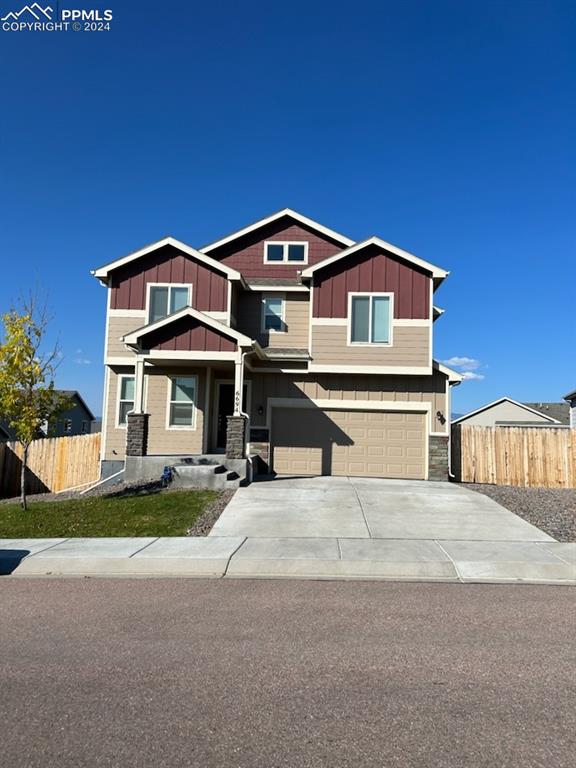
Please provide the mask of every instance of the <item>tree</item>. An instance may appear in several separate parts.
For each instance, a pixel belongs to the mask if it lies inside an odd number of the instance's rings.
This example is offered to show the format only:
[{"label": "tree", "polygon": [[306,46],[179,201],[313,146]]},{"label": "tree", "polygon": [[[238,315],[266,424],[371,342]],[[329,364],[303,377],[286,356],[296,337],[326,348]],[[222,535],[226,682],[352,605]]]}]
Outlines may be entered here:
[{"label": "tree", "polygon": [[4,328],[3,338],[0,342],[0,413],[8,422],[14,431],[16,439],[22,445],[23,453],[21,468],[21,508],[27,510],[26,485],[26,474],[29,448],[32,441],[41,435],[43,425],[49,422],[60,412],[70,406],[69,399],[54,391],[54,376],[60,357],[58,343],[46,351],[46,334],[49,322],[45,307],[39,307],[35,295],[31,294],[27,299],[22,301],[19,309],[13,308],[2,317]]}]

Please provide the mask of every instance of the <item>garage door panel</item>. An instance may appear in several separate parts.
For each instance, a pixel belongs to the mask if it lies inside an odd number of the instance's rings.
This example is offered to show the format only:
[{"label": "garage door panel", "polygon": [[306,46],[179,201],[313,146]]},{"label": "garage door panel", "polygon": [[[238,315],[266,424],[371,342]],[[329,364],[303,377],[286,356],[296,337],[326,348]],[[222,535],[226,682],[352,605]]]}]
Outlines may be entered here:
[{"label": "garage door panel", "polygon": [[422,413],[391,411],[346,411],[334,409],[322,410],[310,408],[302,409],[274,408],[273,413],[272,438],[273,446],[273,469],[278,473],[316,475],[323,474],[420,479],[426,477],[425,466],[426,416]]}]

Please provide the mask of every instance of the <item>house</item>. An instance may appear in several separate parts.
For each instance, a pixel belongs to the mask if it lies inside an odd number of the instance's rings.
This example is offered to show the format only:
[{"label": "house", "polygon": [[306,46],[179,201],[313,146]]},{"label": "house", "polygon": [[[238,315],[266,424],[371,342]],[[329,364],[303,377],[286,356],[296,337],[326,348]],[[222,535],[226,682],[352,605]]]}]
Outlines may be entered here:
[{"label": "house", "polygon": [[284,209],[197,250],[169,236],[94,270],[92,274],[107,288],[107,300],[102,458],[104,472],[115,471],[124,462],[146,474],[146,460],[155,457],[154,466],[200,457],[225,454],[227,461],[259,458],[260,467],[281,474],[316,475],[321,474],[447,480],[451,388],[463,377],[433,359],[433,323],[443,312],[433,304],[434,293],[449,272],[375,236],[359,243],[290,209]]},{"label": "house", "polygon": [[[38,438],[69,436],[91,433],[94,416],[79,393],[73,390],[54,390],[55,395],[61,395],[72,401],[72,407],[58,414],[56,418],[42,425],[38,433]],[[15,439],[15,432],[6,419],[0,419],[0,441],[10,441]]]},{"label": "house", "polygon": [[564,396],[564,400],[568,403],[570,411],[569,412],[569,423],[572,428],[576,428],[576,390],[573,391]]},{"label": "house", "polygon": [[57,437],[87,434],[91,432],[94,419],[94,415],[78,392],[74,390],[55,390],[55,394],[61,395],[69,399],[72,403],[72,407],[58,414],[57,418],[50,421],[43,431],[50,437]]},{"label": "house", "polygon": [[481,426],[569,426],[569,412],[570,408],[567,403],[521,403],[508,397],[503,397],[453,420],[452,424],[463,424]]}]

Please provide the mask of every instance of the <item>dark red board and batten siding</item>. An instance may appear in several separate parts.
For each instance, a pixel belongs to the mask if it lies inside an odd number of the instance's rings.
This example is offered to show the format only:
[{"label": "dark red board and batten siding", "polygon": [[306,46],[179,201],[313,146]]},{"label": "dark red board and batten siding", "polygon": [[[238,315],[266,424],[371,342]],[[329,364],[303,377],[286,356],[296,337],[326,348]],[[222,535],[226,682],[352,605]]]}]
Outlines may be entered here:
[{"label": "dark red board and batten siding", "polygon": [[225,275],[213,269],[170,246],[165,246],[135,261],[117,269],[112,273],[111,286],[111,309],[146,309],[147,283],[179,283],[192,284],[192,307],[201,311],[227,311],[227,301],[228,281]]},{"label": "dark red board and batten siding", "polygon": [[234,352],[236,348],[236,343],[233,339],[214,329],[201,323],[194,318],[186,317],[168,324],[142,337],[141,344],[142,349],[170,351]]},{"label": "dark red board and batten siding", "polygon": [[403,262],[378,248],[374,247],[343,259],[315,272],[313,296],[314,297],[313,316],[320,318],[346,318],[348,313],[348,293],[353,292],[390,292],[394,294],[394,317],[398,319],[430,319],[430,276],[418,268]]},{"label": "dark red board and batten siding", "polygon": [[[209,256],[240,272],[247,278],[277,277],[296,278],[302,270],[342,251],[346,246],[336,242],[325,236],[294,222],[289,219],[283,218],[209,252]],[[288,263],[264,263],[264,245],[266,241],[287,241],[308,242],[308,260],[306,264]]]}]

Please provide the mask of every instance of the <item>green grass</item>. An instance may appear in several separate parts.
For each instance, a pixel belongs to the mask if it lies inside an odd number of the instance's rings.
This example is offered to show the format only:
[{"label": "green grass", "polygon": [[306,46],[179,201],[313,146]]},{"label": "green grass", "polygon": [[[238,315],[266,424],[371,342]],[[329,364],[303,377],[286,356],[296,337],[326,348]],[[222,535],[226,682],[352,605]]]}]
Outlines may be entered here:
[{"label": "green grass", "polygon": [[188,491],[161,492],[148,495],[116,497],[97,497],[46,502],[38,501],[30,503],[28,511],[23,512],[17,504],[0,504],[0,538],[70,537],[129,536],[183,536],[205,509],[219,494],[214,491],[192,490]]}]

